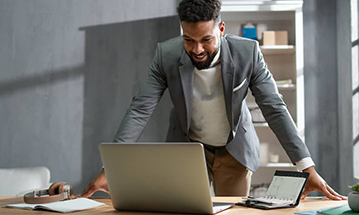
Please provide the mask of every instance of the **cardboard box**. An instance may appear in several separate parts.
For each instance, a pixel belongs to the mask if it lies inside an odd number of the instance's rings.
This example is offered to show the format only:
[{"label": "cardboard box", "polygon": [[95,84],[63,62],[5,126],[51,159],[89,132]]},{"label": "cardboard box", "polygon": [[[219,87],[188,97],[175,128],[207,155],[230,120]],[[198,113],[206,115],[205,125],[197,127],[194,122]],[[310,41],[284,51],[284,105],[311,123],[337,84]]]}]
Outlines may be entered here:
[{"label": "cardboard box", "polygon": [[263,31],[263,45],[288,45],[288,32],[286,31]]}]

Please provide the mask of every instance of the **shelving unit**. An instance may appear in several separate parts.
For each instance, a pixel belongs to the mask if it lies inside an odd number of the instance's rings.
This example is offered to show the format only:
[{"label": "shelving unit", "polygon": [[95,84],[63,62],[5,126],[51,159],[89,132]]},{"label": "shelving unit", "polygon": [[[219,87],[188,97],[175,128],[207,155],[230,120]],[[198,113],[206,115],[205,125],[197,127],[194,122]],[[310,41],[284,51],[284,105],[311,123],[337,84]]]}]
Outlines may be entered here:
[{"label": "shelving unit", "polygon": [[[262,39],[261,32],[268,30],[278,31],[283,30],[288,31],[288,45],[274,46],[260,46],[262,52],[269,69],[276,81],[290,80],[290,83],[283,82],[277,85],[279,91],[283,96],[284,100],[291,115],[296,124],[301,136],[304,141],[304,112],[303,57],[303,32],[302,1],[222,1],[222,7],[221,16],[226,25],[226,33],[241,36],[240,26],[249,22],[256,23],[257,27],[257,36],[259,41]],[[271,162],[262,162],[258,171],[253,174],[252,185],[256,186],[270,182],[275,170],[297,170],[290,161],[282,147],[267,123],[254,123],[255,128],[261,143],[268,148],[268,153],[279,155],[279,161],[275,163]],[[248,108],[256,105],[249,91],[247,99]]]}]

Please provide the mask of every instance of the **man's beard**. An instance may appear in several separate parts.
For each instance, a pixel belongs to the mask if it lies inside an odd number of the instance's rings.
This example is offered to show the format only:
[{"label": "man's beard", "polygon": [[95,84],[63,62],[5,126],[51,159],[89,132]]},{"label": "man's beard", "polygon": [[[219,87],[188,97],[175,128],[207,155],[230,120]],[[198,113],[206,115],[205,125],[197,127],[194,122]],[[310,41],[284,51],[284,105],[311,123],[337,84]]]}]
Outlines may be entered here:
[{"label": "man's beard", "polygon": [[218,48],[211,56],[209,52],[204,52],[199,55],[196,56],[207,55],[208,55],[208,59],[202,62],[198,62],[193,59],[194,58],[193,55],[196,55],[192,52],[190,52],[190,54],[187,53],[189,56],[193,65],[199,70],[208,69],[210,66],[214,58],[218,52]]}]

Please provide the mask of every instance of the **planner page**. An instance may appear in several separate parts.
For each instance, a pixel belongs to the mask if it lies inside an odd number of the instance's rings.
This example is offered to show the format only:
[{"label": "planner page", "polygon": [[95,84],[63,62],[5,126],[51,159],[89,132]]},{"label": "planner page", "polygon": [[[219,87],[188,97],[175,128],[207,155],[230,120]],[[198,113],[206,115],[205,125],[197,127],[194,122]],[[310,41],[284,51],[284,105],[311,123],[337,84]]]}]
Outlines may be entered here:
[{"label": "planner page", "polygon": [[306,179],[304,178],[299,177],[277,176],[275,175],[273,178],[271,183],[266,193],[265,199],[271,199],[273,203],[286,202],[295,202],[300,194],[301,190]]}]

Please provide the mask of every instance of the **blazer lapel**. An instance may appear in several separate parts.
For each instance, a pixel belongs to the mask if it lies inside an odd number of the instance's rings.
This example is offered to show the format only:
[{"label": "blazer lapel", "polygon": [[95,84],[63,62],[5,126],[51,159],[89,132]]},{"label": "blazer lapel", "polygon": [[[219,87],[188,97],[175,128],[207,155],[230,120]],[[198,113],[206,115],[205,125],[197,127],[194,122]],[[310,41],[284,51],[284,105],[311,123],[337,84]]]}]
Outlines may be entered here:
[{"label": "blazer lapel", "polygon": [[[222,38],[221,45],[222,60],[221,64],[222,70],[222,75],[223,85],[225,100],[226,109],[227,115],[231,129],[232,131],[233,129],[233,123],[232,102],[233,91],[234,71],[234,65],[232,57],[226,40],[223,36]],[[233,135],[230,135],[230,138],[233,138]]]},{"label": "blazer lapel", "polygon": [[187,116],[185,120],[186,122],[186,128],[183,128],[186,133],[188,133],[190,125],[192,113],[193,95],[193,75],[194,67],[189,57],[184,50],[181,59],[181,64],[182,64],[179,68],[179,70],[181,81],[183,92],[186,109],[186,116]]}]

